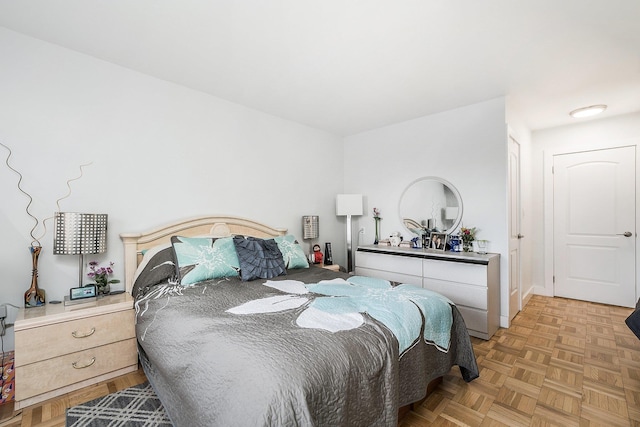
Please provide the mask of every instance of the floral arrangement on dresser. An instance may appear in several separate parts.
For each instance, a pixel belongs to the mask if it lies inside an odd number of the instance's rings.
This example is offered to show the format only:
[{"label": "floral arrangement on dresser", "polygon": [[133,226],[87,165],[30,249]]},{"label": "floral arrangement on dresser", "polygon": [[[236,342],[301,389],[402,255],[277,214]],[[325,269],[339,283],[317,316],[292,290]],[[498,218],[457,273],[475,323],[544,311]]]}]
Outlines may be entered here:
[{"label": "floral arrangement on dresser", "polygon": [[380,210],[374,206],[373,211],[373,215],[375,227],[375,239],[374,244],[378,244],[379,242],[379,234],[380,220],[382,219],[380,215]]},{"label": "floral arrangement on dresser", "polygon": [[472,243],[475,239],[476,231],[476,227],[469,228],[462,226],[460,230],[459,236],[463,243],[463,251],[468,252],[472,251]]},{"label": "floral arrangement on dresser", "polygon": [[110,291],[110,284],[120,283],[120,280],[116,279],[108,279],[113,273],[113,268],[114,262],[109,262],[109,265],[105,267],[99,265],[98,261],[93,261],[88,263],[90,271],[86,274],[90,279],[94,280],[99,294],[108,294]]}]

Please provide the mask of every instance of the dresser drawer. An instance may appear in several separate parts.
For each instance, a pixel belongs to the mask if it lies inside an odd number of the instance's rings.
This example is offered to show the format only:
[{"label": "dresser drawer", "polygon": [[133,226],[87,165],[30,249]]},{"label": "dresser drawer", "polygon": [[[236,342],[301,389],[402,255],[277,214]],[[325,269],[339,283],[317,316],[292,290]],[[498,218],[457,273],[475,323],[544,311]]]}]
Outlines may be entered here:
[{"label": "dresser drawer", "polygon": [[100,346],[135,337],[134,310],[131,309],[102,315],[87,317],[80,319],[21,330],[15,332],[15,366],[17,367],[71,353]]},{"label": "dresser drawer", "polygon": [[[460,306],[456,306],[461,314],[469,331],[470,335],[479,337],[485,339],[489,339],[483,335],[488,333],[488,326],[487,311],[481,310]],[[473,332],[478,332],[483,334],[479,336]]]},{"label": "dresser drawer", "polygon": [[410,276],[422,276],[422,260],[418,258],[405,257],[382,254],[370,253],[358,251],[356,254],[356,267],[395,272]]},{"label": "dresser drawer", "polygon": [[77,352],[16,368],[16,400],[19,401],[69,385],[129,366],[137,364],[136,338],[132,338],[103,346]]},{"label": "dresser drawer", "polygon": [[423,278],[423,288],[442,294],[454,302],[457,306],[461,305],[482,310],[487,310],[487,302],[488,290],[484,287],[452,282],[429,278]]},{"label": "dresser drawer", "polygon": [[355,272],[356,275],[373,277],[387,280],[391,281],[395,281],[402,284],[408,284],[417,286],[422,287],[422,276],[413,276],[399,273],[395,272],[391,272],[366,268],[356,267]]},{"label": "dresser drawer", "polygon": [[469,284],[486,287],[487,285],[487,269],[486,265],[454,262],[427,259],[423,261],[424,277],[449,281]]}]

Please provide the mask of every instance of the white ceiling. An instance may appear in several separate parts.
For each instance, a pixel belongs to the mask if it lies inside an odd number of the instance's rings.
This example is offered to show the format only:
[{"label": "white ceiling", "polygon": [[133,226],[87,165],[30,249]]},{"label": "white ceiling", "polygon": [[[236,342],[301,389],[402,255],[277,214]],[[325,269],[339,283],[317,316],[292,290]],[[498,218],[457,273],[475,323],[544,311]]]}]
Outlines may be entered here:
[{"label": "white ceiling", "polygon": [[0,26],[269,113],[345,136],[386,125],[506,95],[532,130],[571,123],[568,111],[586,105],[604,103],[610,106],[601,117],[640,111],[640,0],[180,0],[0,0]]}]

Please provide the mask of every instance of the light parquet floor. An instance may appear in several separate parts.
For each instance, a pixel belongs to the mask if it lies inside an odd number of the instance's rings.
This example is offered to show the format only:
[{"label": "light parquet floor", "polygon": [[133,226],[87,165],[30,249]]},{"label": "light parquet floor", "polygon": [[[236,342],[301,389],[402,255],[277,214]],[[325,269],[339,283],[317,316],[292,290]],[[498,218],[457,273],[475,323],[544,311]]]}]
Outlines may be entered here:
[{"label": "light parquet floor", "polygon": [[500,329],[490,341],[473,340],[481,377],[468,384],[461,379],[458,368],[454,368],[435,392],[422,404],[411,411],[400,423],[400,427],[447,426],[609,426],[640,426],[640,340],[629,330],[624,321],[631,309],[560,298],[533,296],[523,310],[514,319],[509,329]]},{"label": "light parquet floor", "polygon": [[[146,377],[141,368],[139,370],[126,375],[121,376],[111,380],[90,386],[61,396],[57,398],[46,401],[41,404],[32,406],[25,408],[21,411],[14,412],[12,417],[6,416],[0,411],[4,415],[0,419],[0,427],[28,427],[32,426],[45,427],[64,427],[66,423],[66,409],[73,406],[128,388],[146,381]],[[0,406],[8,406],[13,407],[13,403]]]},{"label": "light parquet floor", "polygon": [[[559,298],[533,296],[523,311],[516,316],[509,329],[502,329],[489,341],[472,339],[481,373],[479,378],[467,384],[461,378],[457,367],[444,377],[442,384],[421,405],[416,407],[401,420],[399,427],[452,426],[609,426],[640,426],[640,342],[623,322],[632,310],[623,308]],[[6,420],[7,405],[0,406],[0,427],[61,427],[65,425],[65,412],[67,408],[140,383],[146,380],[143,371],[139,371],[71,393],[25,409],[13,418]]]}]

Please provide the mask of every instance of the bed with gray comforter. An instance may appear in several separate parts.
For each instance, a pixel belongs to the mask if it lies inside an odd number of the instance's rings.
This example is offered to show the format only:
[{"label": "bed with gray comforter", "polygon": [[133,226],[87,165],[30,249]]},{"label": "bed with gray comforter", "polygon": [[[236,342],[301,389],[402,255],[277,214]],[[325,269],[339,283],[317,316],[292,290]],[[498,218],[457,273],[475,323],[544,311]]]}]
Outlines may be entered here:
[{"label": "bed with gray comforter", "polygon": [[470,339],[461,316],[455,306],[444,298],[407,285],[398,286],[374,279],[354,277],[312,266],[307,269],[291,270],[277,278],[244,282],[237,278],[213,279],[186,288],[167,280],[158,282],[156,272],[139,275],[135,285],[138,343],[143,368],[175,426],[397,426],[399,407],[424,398],[429,381],[449,372],[457,364],[464,379],[469,382],[479,375]]}]

